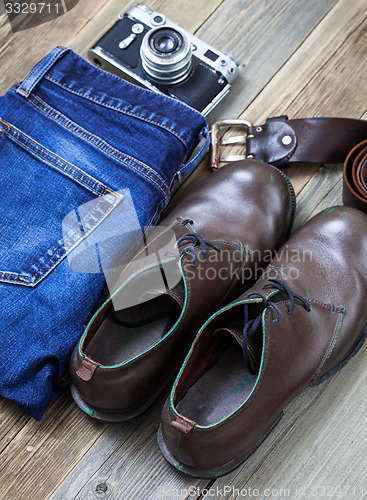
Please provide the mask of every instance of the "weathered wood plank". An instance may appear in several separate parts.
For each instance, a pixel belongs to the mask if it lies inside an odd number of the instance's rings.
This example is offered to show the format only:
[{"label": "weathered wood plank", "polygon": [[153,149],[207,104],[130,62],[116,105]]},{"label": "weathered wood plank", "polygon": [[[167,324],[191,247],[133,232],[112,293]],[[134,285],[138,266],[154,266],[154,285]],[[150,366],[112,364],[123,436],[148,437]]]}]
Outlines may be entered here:
[{"label": "weathered wood plank", "polygon": [[[236,0],[230,0],[223,3],[205,25],[196,33],[208,42],[237,56],[241,62],[246,62],[240,78],[234,83],[232,91],[209,117],[211,122],[217,119],[242,117],[257,122],[278,114],[284,114],[286,108],[314,75],[318,68],[317,63],[298,72],[299,78],[290,97],[286,90],[293,77],[294,69],[292,65],[285,71],[284,80],[288,83],[267,93],[267,81],[271,84],[286,65],[296,57],[299,69],[298,55],[311,35],[336,1],[320,2],[316,0],[295,2],[284,0],[280,2],[271,2],[264,0],[256,2],[240,2]],[[173,208],[194,186],[209,174],[208,157],[206,157],[180,190],[175,195],[168,210]],[[330,25],[338,20],[339,25],[335,27],[336,37],[339,32],[342,41],[346,40],[343,34],[344,25],[341,21],[341,15],[333,16]],[[321,39],[317,49],[320,55],[329,48],[329,36],[324,40],[321,36],[324,31],[318,31]],[[362,0],[358,0],[359,9],[351,9],[355,19],[360,21]],[[273,101],[281,103],[282,108],[280,113],[273,107]],[[243,153],[243,147],[231,148],[231,153]],[[318,167],[307,166],[311,175]],[[301,59],[309,57],[308,50],[304,50]],[[348,13],[346,25],[351,22]],[[279,92],[282,98],[277,101]],[[266,104],[261,103],[266,98]],[[260,96],[253,101],[256,95]],[[305,176],[301,172],[300,177]]]},{"label": "weathered wood plank", "polygon": [[[150,0],[145,3],[153,10],[157,10],[163,13],[169,19],[176,22],[189,31],[194,32],[203,24],[210,15],[224,0],[214,0],[210,2],[199,2],[192,0],[188,0],[184,2],[164,0]],[[115,23],[118,14],[127,11],[129,7],[137,3],[135,0],[130,0],[122,5],[120,0],[111,0],[97,13],[91,21],[73,40],[69,46],[86,57],[88,50],[100,37],[105,31]]]},{"label": "weathered wood plank", "polygon": [[[365,0],[358,0],[352,3],[347,0],[340,0],[298,49],[240,116],[256,123],[262,123],[267,117],[285,114],[292,118],[311,116],[341,116],[360,118],[365,111],[365,104],[367,100],[367,91],[365,86],[361,89],[361,83],[365,77],[364,65],[361,61],[366,60],[366,37],[364,20],[366,16]],[[319,169],[319,165],[301,164],[286,170],[298,195]],[[334,89],[331,98],[324,99],[330,89]],[[346,63],[350,69],[346,71],[340,71]]]},{"label": "weathered wood plank", "polygon": [[[10,24],[6,15],[7,14],[1,14],[0,17],[0,48],[3,47],[12,34],[10,26]],[[0,2],[0,13],[2,9],[2,4]]]},{"label": "weathered wood plank", "polygon": [[47,411],[41,423],[30,418],[18,431],[7,444],[0,455],[0,481],[2,485],[0,495],[1,499],[15,498],[20,500],[25,499],[45,500],[50,495],[57,484],[63,480],[67,471],[75,465],[103,432],[108,425],[92,420],[77,409],[71,402],[70,394],[65,394],[52,404]]},{"label": "weathered wood plank", "polygon": [[[191,478],[179,473],[168,464],[160,453],[156,440],[157,431],[160,419],[161,409],[168,392],[147,412],[134,433],[126,438],[125,424],[111,425],[76,467],[67,479],[56,491],[49,500],[80,500],[101,498],[101,491],[110,499],[145,498],[152,500],[169,500],[186,498],[182,493],[191,486],[203,488],[209,481]],[[177,489],[178,495],[174,494]]]},{"label": "weathered wood plank", "polygon": [[315,175],[310,180],[297,199],[297,211],[294,226],[294,231],[303,225],[307,220],[328,207],[342,204],[342,178],[343,166],[339,164],[320,167]]},{"label": "weathered wood plank", "polygon": [[[354,28],[344,44],[340,46],[338,51],[322,66],[313,80],[306,86],[292,105],[298,108],[293,115],[298,116],[309,116],[313,109],[317,109],[315,116],[343,116],[357,118],[362,118],[365,114],[365,104],[367,100],[367,88],[360,83],[366,76],[366,70],[363,61],[367,61],[367,21],[365,16],[364,20],[356,27],[354,23]],[[297,187],[298,193],[302,192],[302,188],[307,185],[312,176],[318,176],[317,166],[313,166],[314,172],[310,169],[311,176],[301,175],[302,165],[296,173],[290,168],[288,173],[293,183],[293,175],[296,174],[298,180]],[[325,174],[334,176],[333,170],[328,169]],[[333,88],[332,101],[327,89]],[[341,183],[340,186],[340,195],[338,203],[341,202]],[[342,176],[342,169],[338,177]]]},{"label": "weathered wood plank", "polygon": [[59,44],[68,45],[75,36],[95,15],[108,0],[81,0],[73,9],[57,19],[34,28],[16,33],[12,33],[7,19],[2,27],[0,25],[0,95],[6,92],[8,88],[17,81],[22,80],[34,65],[49,51]]},{"label": "weathered wood plank", "polygon": [[[31,419],[23,412],[13,403],[1,397],[0,408],[0,454],[12,440],[23,426]],[[1,460],[0,462],[0,468],[1,466]]]},{"label": "weathered wood plank", "polygon": [[366,76],[366,69],[365,65],[367,58],[366,48],[367,40],[367,15],[366,10],[360,23],[346,39],[331,58],[323,65],[315,76],[314,81],[303,90],[292,104],[293,113],[298,116],[312,114],[319,116],[323,115],[333,116],[360,117],[365,111],[367,95],[367,89],[363,82]]},{"label": "weathered wood plank", "polygon": [[[312,100],[312,109],[300,106],[299,95],[308,84],[310,80],[314,80],[312,89],[315,89],[316,82],[321,82],[320,70],[325,67],[327,72],[331,70],[334,77],[339,72],[339,68],[332,65],[331,58],[339,54],[342,46],[349,37],[358,30],[366,15],[365,0],[358,0],[351,2],[347,0],[339,0],[336,4],[315,28],[292,56],[274,76],[266,86],[256,97],[241,116],[257,123],[261,123],[269,116],[288,114],[292,118],[306,116],[302,113],[310,113],[314,116],[320,116],[328,111],[334,116],[345,114],[350,117],[359,117],[360,115],[355,115],[355,107],[347,104],[347,108],[342,107],[342,103],[335,99],[330,109],[327,109],[322,98],[315,94]],[[338,85],[330,78],[328,87],[322,88],[321,97],[331,89],[333,100],[336,96],[335,92],[342,92],[343,88],[348,90],[348,84],[352,81],[352,88],[360,87],[360,82],[354,82],[352,65],[345,80],[340,79]],[[365,89],[362,89],[361,104],[365,103]],[[348,58],[343,54],[344,63],[349,62]],[[351,43],[349,48],[353,53],[353,47]],[[347,103],[344,99],[343,106]]]},{"label": "weathered wood plank", "polygon": [[[235,82],[232,92],[213,114],[213,118],[218,117],[234,117],[239,115],[258,94],[261,90],[300,46],[337,1],[325,0],[321,2],[317,0],[300,1],[284,0],[278,1],[258,0],[258,2],[233,0],[224,2],[212,18],[199,30],[198,34],[208,41],[223,49],[233,53],[245,65],[241,77]],[[302,71],[303,75],[307,77],[307,72]]]},{"label": "weathered wood plank", "polygon": [[[330,78],[325,88],[331,88],[331,78],[335,89],[343,88],[345,90],[336,90],[338,94],[335,107],[343,109],[333,115],[365,118],[365,103],[367,99],[367,92],[365,88],[361,89],[359,80],[365,76],[366,71],[356,74],[356,79],[345,75],[346,71],[339,71],[344,61],[348,60],[352,68],[358,65],[358,61],[367,59],[366,45],[367,41],[367,21],[365,20],[354,31],[343,46],[320,70],[318,78],[313,80],[310,85],[306,86],[299,97],[301,102],[307,107],[310,99],[314,99],[313,95],[320,95],[319,88],[326,78]],[[342,204],[342,165],[326,166],[313,165],[309,169],[308,174],[304,175],[304,166],[288,169],[288,174],[293,183],[295,177],[297,184],[297,194],[301,193],[297,200],[298,209],[294,229],[295,230],[309,218],[328,206],[336,204]],[[328,109],[331,104],[326,104],[326,110],[320,114],[327,115],[331,114]],[[344,93],[350,95],[350,99],[340,97]],[[325,100],[323,100],[319,108],[323,109]],[[302,117],[308,114],[306,110]]]}]

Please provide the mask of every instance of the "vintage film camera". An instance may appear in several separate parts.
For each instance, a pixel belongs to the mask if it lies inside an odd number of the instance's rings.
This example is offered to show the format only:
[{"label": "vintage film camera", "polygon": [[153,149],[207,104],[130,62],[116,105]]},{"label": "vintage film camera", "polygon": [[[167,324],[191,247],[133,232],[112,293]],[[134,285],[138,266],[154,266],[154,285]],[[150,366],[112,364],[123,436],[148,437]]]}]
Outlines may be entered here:
[{"label": "vintage film camera", "polygon": [[177,99],[198,110],[207,116],[229,91],[232,83],[238,75],[240,64],[233,55],[219,51],[183,29],[177,24],[167,19],[163,14],[153,11],[144,4],[138,4],[127,11],[124,15],[120,15],[118,20],[114,25],[89,51],[89,57],[94,64],[131,82]]}]

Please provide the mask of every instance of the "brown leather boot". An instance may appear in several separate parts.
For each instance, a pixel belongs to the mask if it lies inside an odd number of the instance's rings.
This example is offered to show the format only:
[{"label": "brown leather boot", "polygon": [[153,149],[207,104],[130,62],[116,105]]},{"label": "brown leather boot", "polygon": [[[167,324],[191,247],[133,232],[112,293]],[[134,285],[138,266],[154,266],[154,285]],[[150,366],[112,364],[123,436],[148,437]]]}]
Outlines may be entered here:
[{"label": "brown leather boot", "polygon": [[158,440],[163,455],[173,466],[190,475],[201,477],[216,477],[232,471],[251,455],[282,417],[284,407],[308,386],[318,384],[338,371],[360,348],[366,335],[367,311],[365,304],[367,293],[367,216],[353,208],[335,207],[324,211],[305,224],[278,253],[257,283],[240,297],[214,314],[201,329],[177,378],[163,410]]},{"label": "brown leather boot", "polygon": [[[288,237],[294,216],[295,200],[293,189],[283,173],[271,166],[259,161],[242,161],[224,168],[208,177],[175,208],[161,224],[173,233],[178,244],[178,258],[166,251],[160,260],[156,257],[164,245],[168,233],[164,232],[139,253],[123,272],[119,279],[119,285],[91,320],[72,355],[70,369],[73,382],[72,393],[77,404],[91,416],[108,421],[119,421],[133,417],[147,408],[171,380],[182,362],[199,328],[208,317],[255,282],[254,273],[264,264],[264,260]],[[167,280],[179,272],[175,285],[156,290],[152,277],[156,273],[161,274],[161,268],[165,271]],[[173,264],[168,271],[162,267]]]}]

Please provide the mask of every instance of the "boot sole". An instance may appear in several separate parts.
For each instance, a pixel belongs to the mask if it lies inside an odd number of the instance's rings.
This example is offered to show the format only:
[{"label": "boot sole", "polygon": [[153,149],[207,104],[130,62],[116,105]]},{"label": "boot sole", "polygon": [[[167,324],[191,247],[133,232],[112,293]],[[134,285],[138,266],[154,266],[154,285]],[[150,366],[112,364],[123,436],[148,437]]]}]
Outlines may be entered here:
[{"label": "boot sole", "polygon": [[71,384],[70,389],[72,396],[74,401],[80,409],[91,417],[104,422],[109,423],[118,423],[126,421],[138,416],[148,409],[160,395],[156,396],[150,400],[140,407],[133,410],[123,411],[111,411],[101,410],[93,407],[86,402],[83,398],[80,393],[76,388],[74,384]]}]

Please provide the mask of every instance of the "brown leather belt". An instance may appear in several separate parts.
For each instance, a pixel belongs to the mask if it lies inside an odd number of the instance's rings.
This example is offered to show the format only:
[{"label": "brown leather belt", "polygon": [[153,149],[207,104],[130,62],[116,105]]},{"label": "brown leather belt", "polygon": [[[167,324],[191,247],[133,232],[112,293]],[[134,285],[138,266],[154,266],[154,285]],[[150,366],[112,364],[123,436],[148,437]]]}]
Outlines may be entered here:
[{"label": "brown leather belt", "polygon": [[[367,121],[343,118],[312,118],[288,120],[287,116],[282,116],[267,119],[266,124],[255,126],[244,120],[223,120],[212,125],[212,146],[211,161],[213,169],[220,168],[220,163],[248,158],[252,158],[272,164],[281,169],[296,163],[310,162],[315,163],[344,163],[343,203],[361,210],[367,213]],[[244,144],[246,148],[246,155],[220,156],[220,147],[229,144]],[[245,130],[244,135],[222,139],[220,135],[221,127],[243,126]]]}]

